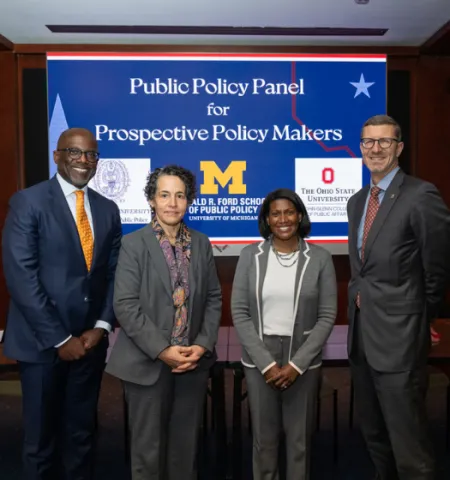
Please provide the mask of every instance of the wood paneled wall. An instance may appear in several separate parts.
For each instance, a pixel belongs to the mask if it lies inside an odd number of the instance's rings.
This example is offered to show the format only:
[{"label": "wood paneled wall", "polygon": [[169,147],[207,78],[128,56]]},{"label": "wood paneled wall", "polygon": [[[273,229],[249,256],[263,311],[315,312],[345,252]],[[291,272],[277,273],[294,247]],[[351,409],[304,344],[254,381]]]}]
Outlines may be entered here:
[{"label": "wood paneled wall", "polygon": [[[8,206],[8,201],[11,196],[18,188],[19,183],[18,178],[19,174],[18,153],[18,133],[19,129],[17,99],[17,78],[16,57],[13,53],[7,52],[0,52],[0,160],[1,164],[0,187],[0,228],[2,230]],[[2,263],[0,257],[0,330],[4,327],[7,311],[8,297],[3,272]]]},{"label": "wood paneled wall", "polygon": [[432,57],[422,56],[419,61],[417,81],[418,88],[417,103],[417,156],[418,160],[416,172],[417,176],[435,184],[441,192],[446,203],[450,206],[450,57]]}]

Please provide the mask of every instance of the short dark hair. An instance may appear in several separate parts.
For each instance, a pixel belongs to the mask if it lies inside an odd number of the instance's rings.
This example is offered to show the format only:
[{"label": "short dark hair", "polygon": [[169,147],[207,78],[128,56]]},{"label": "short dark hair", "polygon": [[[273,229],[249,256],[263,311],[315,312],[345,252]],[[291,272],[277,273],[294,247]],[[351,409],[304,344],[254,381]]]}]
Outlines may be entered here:
[{"label": "short dark hair", "polygon": [[369,118],[364,124],[361,130],[361,137],[362,139],[364,127],[371,126],[392,125],[394,128],[394,133],[396,138],[400,141],[402,140],[402,133],[401,128],[398,122],[393,118],[387,115],[376,115]]},{"label": "short dark hair", "polygon": [[196,179],[194,174],[189,170],[177,165],[170,165],[158,168],[157,168],[148,175],[144,191],[147,201],[153,200],[156,194],[157,187],[157,183],[160,177],[166,175],[179,177],[184,183],[186,190],[186,196],[188,205],[192,204],[196,197]]},{"label": "short dark hair", "polygon": [[305,238],[309,235],[311,228],[310,220],[305,205],[297,193],[289,189],[283,189],[278,189],[269,193],[264,200],[259,213],[258,220],[259,231],[262,237],[267,240],[270,236],[272,232],[267,222],[267,218],[269,214],[271,203],[279,199],[286,199],[291,201],[298,213],[302,214],[302,219],[299,225],[297,233],[300,238]]}]

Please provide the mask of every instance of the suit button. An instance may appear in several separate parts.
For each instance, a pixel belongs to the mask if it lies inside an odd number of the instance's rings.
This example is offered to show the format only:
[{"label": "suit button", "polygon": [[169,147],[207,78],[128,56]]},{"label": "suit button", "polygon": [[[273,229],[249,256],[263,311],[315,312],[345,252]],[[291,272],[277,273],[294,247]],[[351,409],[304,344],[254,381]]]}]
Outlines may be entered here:
[{"label": "suit button", "polygon": [[89,298],[88,297],[84,297],[84,302],[89,302]]}]

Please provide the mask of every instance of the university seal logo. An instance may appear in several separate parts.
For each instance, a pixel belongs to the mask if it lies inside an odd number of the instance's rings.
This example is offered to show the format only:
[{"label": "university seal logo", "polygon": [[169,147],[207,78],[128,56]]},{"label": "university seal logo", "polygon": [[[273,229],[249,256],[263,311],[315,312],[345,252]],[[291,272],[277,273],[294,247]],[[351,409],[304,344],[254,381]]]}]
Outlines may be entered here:
[{"label": "university seal logo", "polygon": [[118,200],[124,195],[129,185],[129,176],[128,171],[125,165],[121,160],[113,159],[107,159],[99,162],[96,174],[93,179],[96,190],[103,195],[112,200]]}]

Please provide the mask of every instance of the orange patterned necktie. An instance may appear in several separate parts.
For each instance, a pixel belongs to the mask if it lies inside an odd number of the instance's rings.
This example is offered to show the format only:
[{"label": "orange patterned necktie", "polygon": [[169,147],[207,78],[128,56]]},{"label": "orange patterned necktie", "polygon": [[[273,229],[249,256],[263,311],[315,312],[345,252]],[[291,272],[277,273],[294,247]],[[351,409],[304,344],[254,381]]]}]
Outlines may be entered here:
[{"label": "orange patterned necktie", "polygon": [[92,264],[94,245],[93,237],[92,232],[87,215],[84,205],[84,191],[80,190],[75,191],[76,197],[76,223],[81,245],[85,259],[88,272],[90,269]]}]

